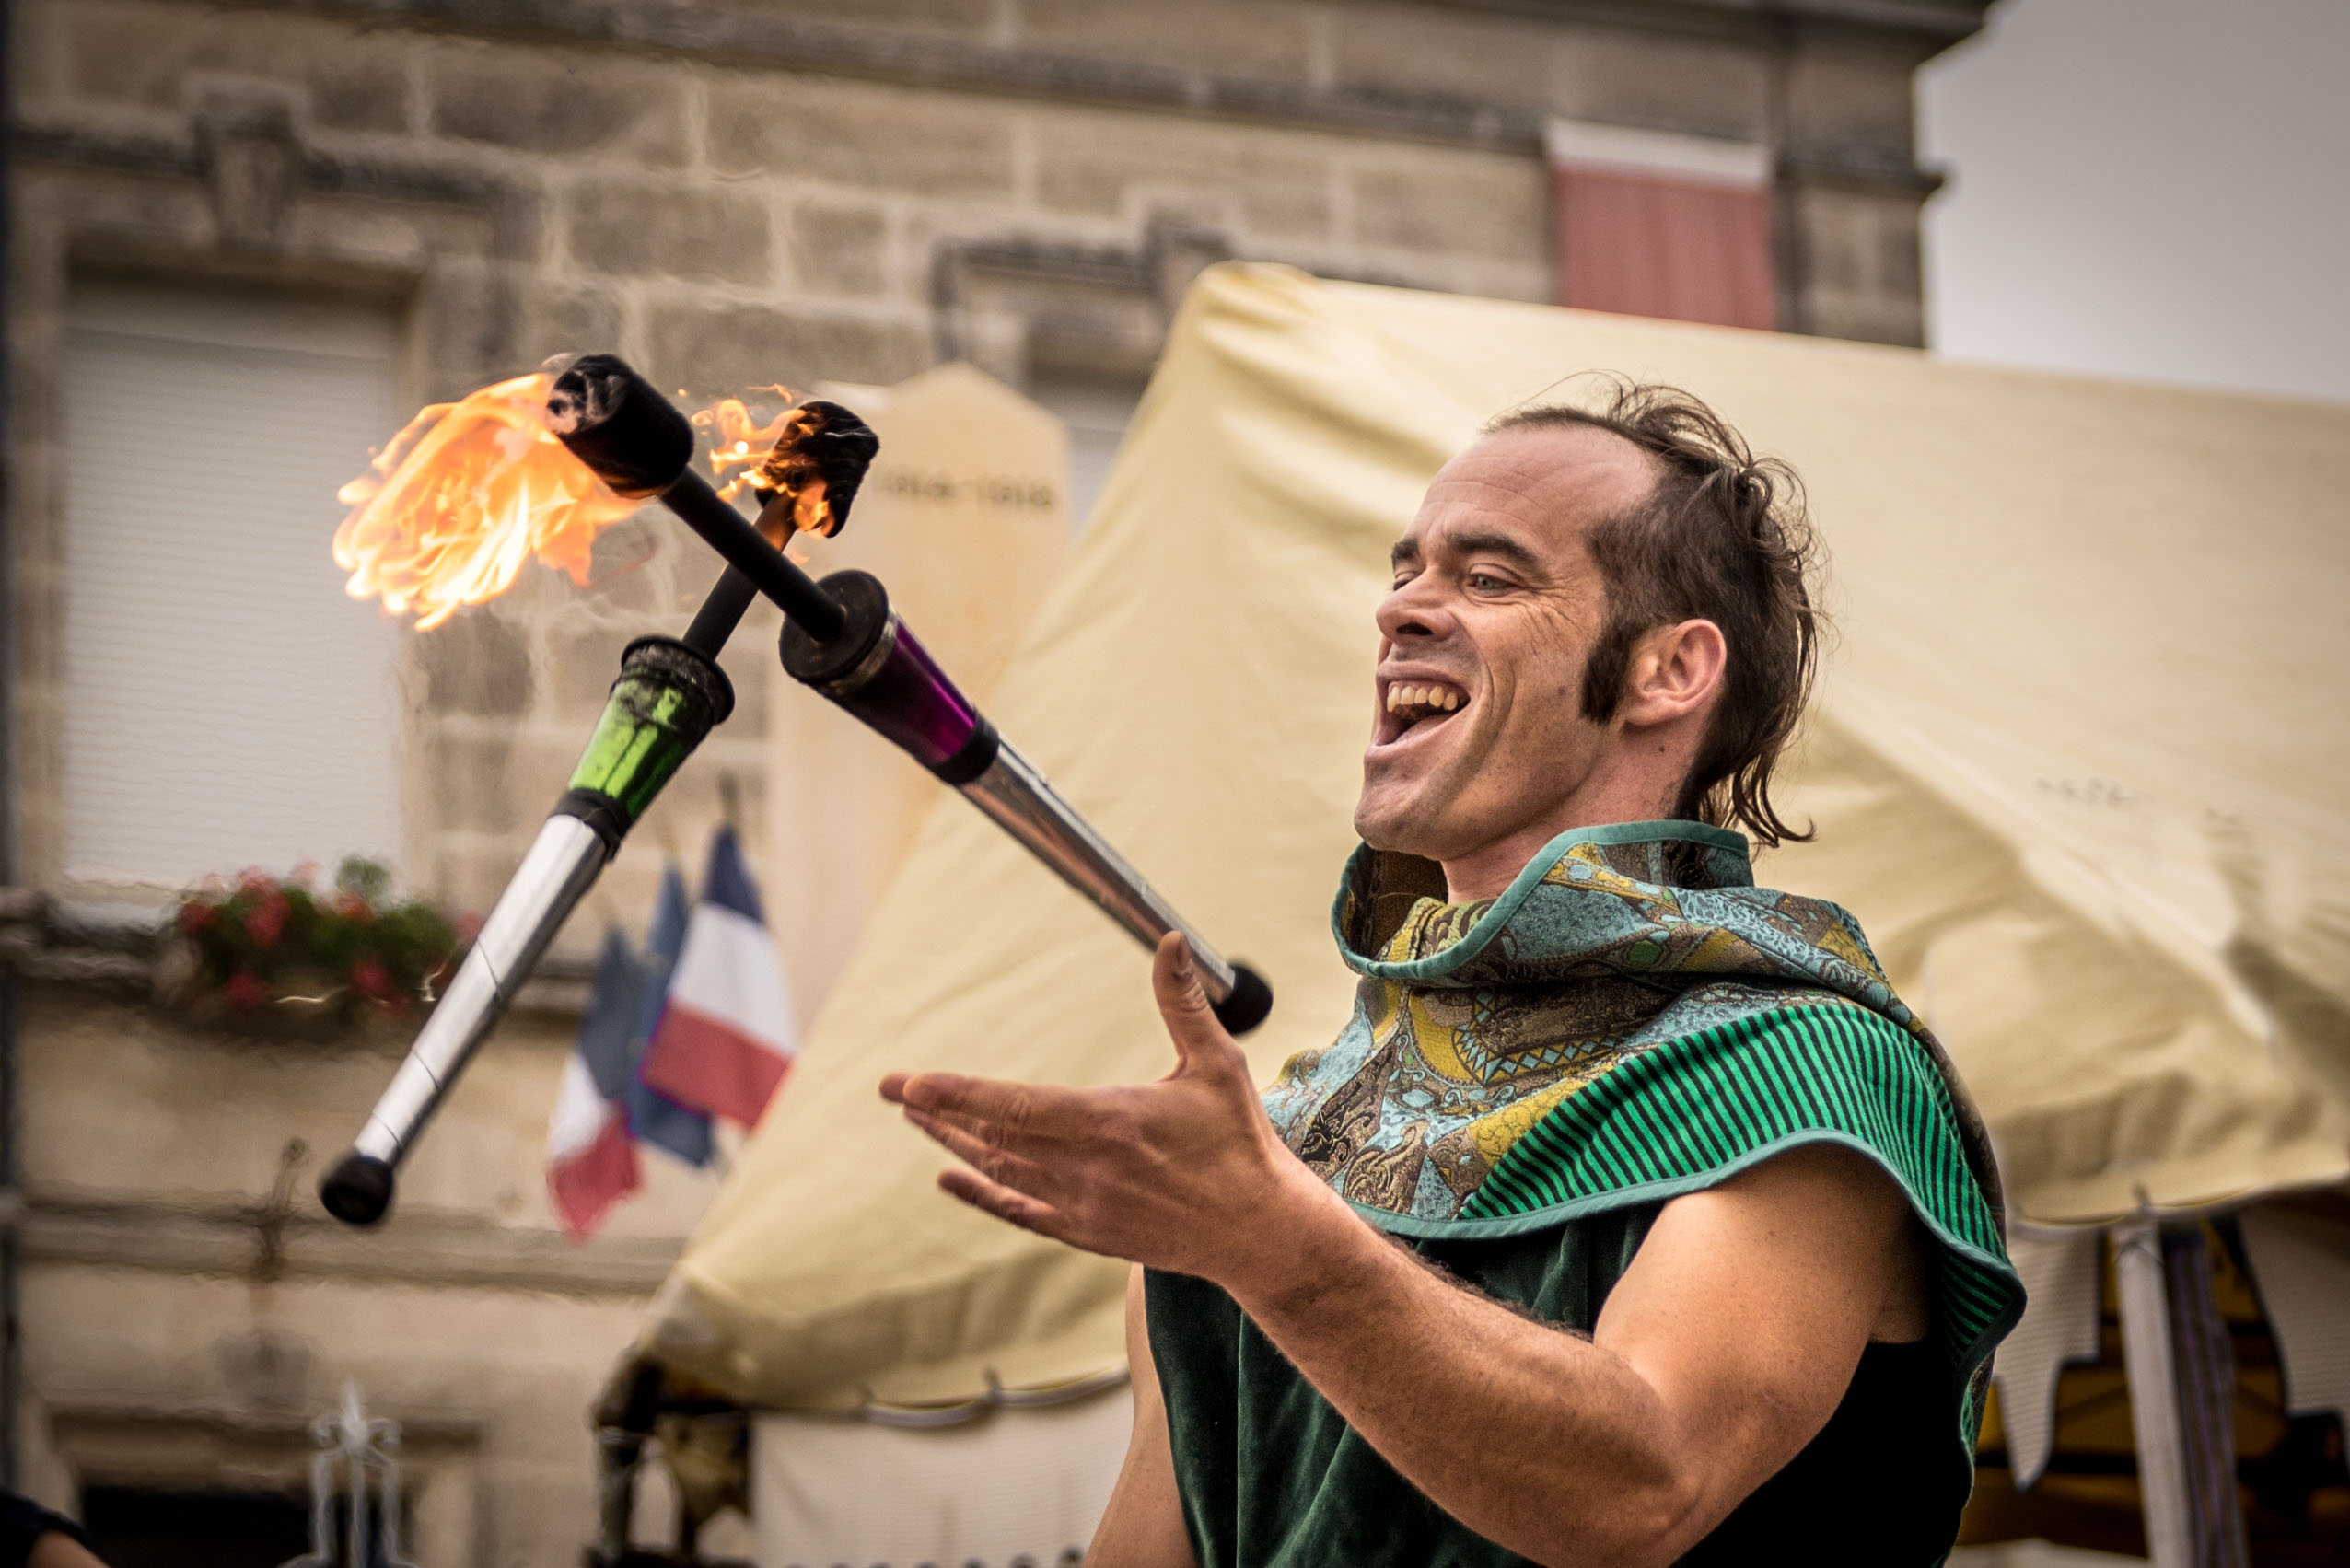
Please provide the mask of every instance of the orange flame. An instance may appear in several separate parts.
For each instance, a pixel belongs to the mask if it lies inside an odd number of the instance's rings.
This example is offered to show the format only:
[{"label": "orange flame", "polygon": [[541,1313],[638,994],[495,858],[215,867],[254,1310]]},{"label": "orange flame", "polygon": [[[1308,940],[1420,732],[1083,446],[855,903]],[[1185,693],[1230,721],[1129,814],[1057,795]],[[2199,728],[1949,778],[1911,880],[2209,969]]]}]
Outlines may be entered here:
[{"label": "orange flame", "polygon": [[727,397],[692,417],[693,424],[709,432],[711,449],[707,457],[714,477],[724,481],[716,487],[721,497],[731,500],[747,489],[760,486],[759,468],[794,417],[796,399],[787,388],[773,386],[749,389],[752,392],[771,392],[782,399],[785,407],[771,420],[761,424],[742,398]]},{"label": "orange flame", "polygon": [[[542,372],[494,383],[452,403],[427,405],[371,461],[372,471],[342,486],[337,497],[353,508],[334,535],[333,558],[351,575],[346,590],[355,598],[380,597],[389,613],[415,612],[420,631],[439,625],[459,609],[504,593],[531,556],[588,586],[594,538],[641,505],[617,495],[555,438],[543,412],[552,377]],[[829,535],[838,528],[815,464],[783,440],[797,422],[813,425],[785,387],[750,389],[782,397],[786,406],[771,420],[761,423],[743,398],[724,398],[692,419],[711,435],[708,459],[720,495],[731,499],[748,488],[774,494],[758,523],[779,547],[796,531]]]},{"label": "orange flame", "polygon": [[748,488],[767,494],[758,524],[771,541],[782,546],[797,532],[830,537],[841,527],[829,501],[829,486],[815,462],[800,449],[799,440],[820,428],[820,421],[786,389],[777,386],[752,389],[778,394],[787,405],[773,419],[762,424],[740,399],[726,398],[693,417],[693,424],[711,432],[710,461],[714,476],[724,477],[717,493],[729,500]]},{"label": "orange flame", "polygon": [[334,535],[333,558],[351,575],[346,590],[355,598],[380,597],[388,612],[415,612],[419,630],[437,626],[461,606],[487,600],[506,589],[529,557],[564,571],[583,586],[588,581],[592,541],[599,531],[634,512],[639,503],[618,497],[555,438],[544,418],[549,376],[532,373],[478,389],[459,401],[425,407],[372,460],[373,472],[343,485],[337,497],[353,508]]}]

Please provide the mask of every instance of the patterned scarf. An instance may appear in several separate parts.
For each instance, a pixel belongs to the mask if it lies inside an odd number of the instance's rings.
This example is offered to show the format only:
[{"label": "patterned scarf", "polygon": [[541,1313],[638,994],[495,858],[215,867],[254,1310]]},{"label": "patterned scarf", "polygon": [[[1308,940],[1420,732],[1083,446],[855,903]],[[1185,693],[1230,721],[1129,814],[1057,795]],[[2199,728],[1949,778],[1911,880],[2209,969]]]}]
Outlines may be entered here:
[{"label": "patterned scarf", "polygon": [[[1794,1144],[1827,1140],[1856,1148],[1889,1170],[1937,1238],[1941,1329],[1960,1380],[1978,1390],[1991,1346],[2020,1313],[2021,1289],[2005,1258],[1997,1178],[1984,1134],[1940,1046],[1893,993],[1853,916],[1833,903],[1754,888],[1741,836],[1693,822],[1646,822],[1570,831],[1548,844],[1498,899],[1448,905],[1429,863],[1358,850],[1332,912],[1344,960],[1361,976],[1354,1015],[1333,1045],[1287,1062],[1263,1100],[1288,1145],[1378,1226],[1413,1237],[1509,1235],[1702,1189]],[[1978,1400],[1965,1400],[1969,1442]]]}]

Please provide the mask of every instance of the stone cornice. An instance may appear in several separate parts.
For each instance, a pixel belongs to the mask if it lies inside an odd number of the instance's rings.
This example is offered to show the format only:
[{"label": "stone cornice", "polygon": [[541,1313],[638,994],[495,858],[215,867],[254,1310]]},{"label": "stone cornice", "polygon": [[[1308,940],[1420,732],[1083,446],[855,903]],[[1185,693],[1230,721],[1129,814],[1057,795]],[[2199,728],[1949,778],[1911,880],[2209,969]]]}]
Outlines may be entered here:
[{"label": "stone cornice", "polygon": [[422,1212],[399,1215],[382,1230],[359,1231],[306,1212],[278,1212],[263,1204],[190,1204],[49,1193],[29,1191],[12,1219],[28,1260],[220,1277],[527,1291],[576,1296],[646,1297],[663,1283],[682,1245],[676,1239],[603,1237],[581,1248],[553,1228],[521,1227]]},{"label": "stone cornice", "polygon": [[[778,69],[807,69],[922,85],[1143,107],[1541,156],[1545,115],[1534,110],[1438,96],[1406,97],[1359,90],[1313,90],[1281,83],[1238,79],[1201,85],[1185,74],[1154,68],[1027,55],[1026,52],[944,48],[937,40],[890,38],[890,48],[870,55],[851,49],[763,62]],[[297,181],[305,192],[461,203],[494,214],[510,212],[529,201],[529,192],[469,168],[449,168],[386,157],[329,158],[305,147],[296,162]],[[207,166],[195,141],[99,127],[34,123],[16,127],[13,150],[21,158],[153,176],[200,178]],[[1940,174],[1888,161],[1884,147],[1837,145],[1783,149],[1777,177],[1929,193],[1941,184]],[[541,0],[226,0],[245,8],[398,14],[420,25],[440,25],[440,12],[541,12]],[[550,26],[541,34],[606,44],[634,42],[625,35]],[[902,50],[937,56],[936,70],[893,71],[884,68]],[[992,52],[1028,61],[1008,77],[991,77],[983,56]],[[1053,90],[1054,68],[1069,68],[1068,91]],[[762,64],[727,50],[729,64]]]},{"label": "stone cornice", "polygon": [[[481,37],[501,37],[679,55],[730,66],[855,76],[919,87],[1113,106],[1526,153],[1539,152],[1543,114],[1539,109],[1455,95],[1235,75],[944,34],[716,8],[683,0],[226,0],[241,7],[298,11]],[[1623,25],[1655,31],[1754,37],[1809,26],[1879,36],[1924,58],[1979,29],[1986,0],[1433,0],[1450,8]]]}]

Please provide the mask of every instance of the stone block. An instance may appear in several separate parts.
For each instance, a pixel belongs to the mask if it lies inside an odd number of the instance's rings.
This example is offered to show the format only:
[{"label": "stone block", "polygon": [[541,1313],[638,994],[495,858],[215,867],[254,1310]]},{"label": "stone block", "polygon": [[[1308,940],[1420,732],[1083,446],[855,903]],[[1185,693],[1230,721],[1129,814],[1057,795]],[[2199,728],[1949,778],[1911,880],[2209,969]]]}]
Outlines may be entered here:
[{"label": "stone block", "polygon": [[1878,152],[1874,162],[1905,165],[1914,156],[1914,110],[1912,78],[1917,63],[1914,52],[1859,46],[1835,46],[1814,41],[1798,50],[1789,62],[1786,83],[1786,134],[1797,145],[1861,144]]},{"label": "stone block", "polygon": [[1397,149],[1379,158],[1360,160],[1349,172],[1355,238],[1361,244],[1438,252],[1460,252],[1520,260],[1544,258],[1548,252],[1549,176],[1540,160],[1492,155]]},{"label": "stone block", "polygon": [[1233,211],[1253,237],[1327,239],[1332,227],[1333,169],[1339,149],[1354,144],[1314,134],[1236,129],[1170,117],[1105,112],[1053,114],[1035,121],[1037,200],[1044,207],[1070,213],[1137,221],[1153,210],[1171,208],[1193,215]]},{"label": "stone block", "polygon": [[134,0],[75,0],[68,11],[65,44],[70,87],[81,97],[169,110],[191,108],[192,77],[212,73],[275,79],[307,88],[310,123],[322,129],[398,133],[409,129],[408,60],[413,41],[404,36],[276,12],[226,12]]},{"label": "stone block", "polygon": [[417,289],[415,317],[422,339],[429,397],[455,399],[498,377],[518,371],[509,339],[523,280],[460,257],[428,268]]},{"label": "stone block", "polygon": [[1402,96],[1430,95],[1541,109],[1552,107],[1555,55],[1567,31],[1556,23],[1531,17],[1481,16],[1464,8],[1424,6],[1351,7],[1344,22],[1331,29],[1331,52],[1335,86]]},{"label": "stone block", "polygon": [[[777,647],[780,628],[776,626],[756,627],[747,621],[739,631],[721,664],[735,691],[736,707],[720,733],[735,742],[762,739],[767,732],[768,692],[773,682],[782,679]],[[808,702],[822,701],[812,692],[803,693]]]},{"label": "stone block", "polygon": [[1750,45],[1621,28],[1584,27],[1569,31],[1556,53],[1552,105],[1562,115],[1601,122],[1758,141],[1769,137],[1769,56]]},{"label": "stone block", "polygon": [[707,155],[713,168],[726,177],[762,176],[834,182],[869,191],[904,191],[968,201],[1009,200],[1015,187],[1012,110],[988,99],[799,76],[776,75],[720,80],[709,85]]},{"label": "stone block", "polygon": [[429,738],[425,747],[429,790],[429,814],[438,830],[504,834],[523,826],[524,817],[516,801],[509,764],[514,745],[510,734],[495,732],[454,734],[446,727]]},{"label": "stone block", "polygon": [[716,189],[598,181],[576,185],[566,197],[566,235],[571,259],[581,267],[628,277],[664,276],[696,282],[727,282],[760,287],[772,282],[771,219],[766,202],[747,193]]},{"label": "stone block", "polygon": [[788,243],[794,283],[802,290],[823,294],[868,295],[883,293],[888,285],[887,261],[889,219],[878,207],[809,199],[793,205],[788,216]]},{"label": "stone block", "polygon": [[600,54],[557,54],[453,41],[436,45],[428,58],[429,126],[436,134],[537,155],[618,157],[666,168],[684,163],[688,147],[688,76],[674,67],[641,64]]},{"label": "stone block", "polygon": [[524,633],[490,608],[461,611],[433,630],[416,633],[416,656],[425,677],[425,702],[436,713],[495,717],[518,717],[529,708],[532,691],[529,643]]},{"label": "stone block", "polygon": [[1797,274],[1789,283],[1797,329],[1820,335],[1916,347],[1923,343],[1923,312],[1919,266],[1918,197],[1903,192],[1883,192],[1833,185],[1811,185],[1791,191],[1782,207],[1784,218],[1795,227],[1789,252],[1797,259]]},{"label": "stone block", "polygon": [[822,378],[891,385],[928,365],[932,354],[926,319],[879,319],[869,316],[835,315],[683,301],[659,305],[651,312],[647,372],[666,389],[683,386],[698,396],[779,383],[802,388]]},{"label": "stone block", "polygon": [[551,640],[549,684],[554,696],[556,716],[565,724],[591,725],[603,709],[611,688],[619,674],[624,647],[645,632],[639,629],[593,627],[558,633]]},{"label": "stone block", "polygon": [[[1256,0],[1190,0],[1176,6],[1158,0],[1018,0],[1014,9],[1017,42],[1041,52],[1234,76],[1303,82],[1310,70],[1312,47],[1309,12],[1299,6]],[[1361,24],[1356,16],[1347,17],[1348,30]]]},{"label": "stone block", "polygon": [[976,38],[993,34],[1002,9],[997,0],[860,0],[845,12],[839,0],[751,0],[750,8],[759,13],[798,17],[835,25],[851,18],[865,29],[955,34]]},{"label": "stone block", "polygon": [[519,319],[516,326],[514,359],[518,366],[534,366],[557,354],[579,352],[618,352],[623,328],[622,305],[611,291],[594,286],[570,286],[532,275],[521,287]]}]

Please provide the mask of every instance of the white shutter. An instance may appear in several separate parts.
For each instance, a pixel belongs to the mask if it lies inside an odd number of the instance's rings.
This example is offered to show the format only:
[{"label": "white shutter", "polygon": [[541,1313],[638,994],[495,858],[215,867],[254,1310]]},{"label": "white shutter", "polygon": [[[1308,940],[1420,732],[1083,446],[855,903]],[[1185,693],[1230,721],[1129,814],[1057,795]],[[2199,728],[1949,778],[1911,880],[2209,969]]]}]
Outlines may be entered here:
[{"label": "white shutter", "polygon": [[329,868],[349,852],[391,858],[399,849],[400,715],[394,679],[401,631],[373,605],[348,598],[329,546],[343,510],[334,493],[399,426],[394,324],[386,312],[265,296],[126,286],[76,288],[68,310],[64,407],[66,597],[64,761],[65,877],[77,885],[169,887],[254,865],[284,871],[307,859]]}]

